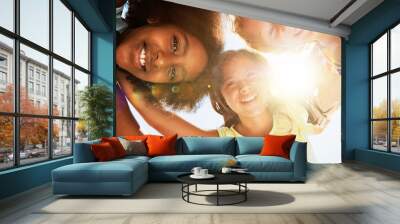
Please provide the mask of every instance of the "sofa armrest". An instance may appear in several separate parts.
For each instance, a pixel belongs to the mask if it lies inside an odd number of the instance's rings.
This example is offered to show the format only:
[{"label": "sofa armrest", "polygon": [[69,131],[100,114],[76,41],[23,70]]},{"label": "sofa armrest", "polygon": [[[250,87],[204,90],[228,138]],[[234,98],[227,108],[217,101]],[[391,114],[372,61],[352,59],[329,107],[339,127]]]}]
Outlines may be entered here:
[{"label": "sofa armrest", "polygon": [[290,159],[293,163],[294,170],[293,171],[293,177],[295,181],[305,181],[306,179],[307,165],[307,143],[299,142],[295,141],[292,145],[290,152]]},{"label": "sofa armrest", "polygon": [[96,140],[87,142],[80,143],[76,143],[74,144],[73,163],[78,163],[95,162],[96,160],[91,150],[91,145],[94,144],[100,143],[100,140]]}]

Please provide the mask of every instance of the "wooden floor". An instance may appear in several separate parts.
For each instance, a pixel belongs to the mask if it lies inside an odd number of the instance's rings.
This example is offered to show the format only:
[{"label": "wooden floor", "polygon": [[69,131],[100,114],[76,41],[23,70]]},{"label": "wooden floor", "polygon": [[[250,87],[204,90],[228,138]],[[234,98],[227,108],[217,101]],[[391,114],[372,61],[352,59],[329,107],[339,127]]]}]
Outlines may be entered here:
[{"label": "wooden floor", "polygon": [[39,214],[33,213],[37,208],[54,200],[49,185],[41,187],[6,200],[0,201],[0,223],[7,223],[48,224],[52,223],[117,224],[159,224],[209,224],[217,224],[224,223],[231,224],[244,223],[249,224],[258,223],[302,223],[306,224],[321,223],[361,223],[400,224],[400,174],[391,172],[357,163],[346,163],[333,165],[312,165],[309,172],[308,183],[317,183],[350,203],[354,201],[361,202],[368,205],[363,208],[361,213],[353,214],[150,214]]}]

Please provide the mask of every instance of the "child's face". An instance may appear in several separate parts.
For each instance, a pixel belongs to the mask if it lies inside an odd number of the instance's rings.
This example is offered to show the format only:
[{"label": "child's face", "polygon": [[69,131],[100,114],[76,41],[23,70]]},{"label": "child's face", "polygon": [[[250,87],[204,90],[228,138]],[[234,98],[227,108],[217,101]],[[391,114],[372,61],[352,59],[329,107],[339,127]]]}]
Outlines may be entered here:
[{"label": "child's face", "polygon": [[248,44],[256,49],[266,51],[270,51],[281,50],[290,47],[296,46],[302,43],[309,41],[311,39],[313,32],[301,29],[296,28],[273,23],[250,19],[249,18],[239,17],[241,18],[237,21],[240,28],[239,34],[248,41]]},{"label": "child's face", "polygon": [[206,66],[208,61],[208,56],[205,48],[202,42],[195,36],[175,25],[169,24],[161,24],[157,25],[147,25],[132,30],[122,41],[117,47],[116,52],[116,61],[119,66],[138,78],[145,81],[156,83],[172,83],[195,80],[200,75]]},{"label": "child's face", "polygon": [[229,107],[240,117],[250,116],[254,116],[264,112],[266,108],[267,94],[266,76],[267,72],[266,66],[265,64],[253,59],[249,56],[238,54],[225,61],[222,69],[223,82],[221,88],[221,93]]}]

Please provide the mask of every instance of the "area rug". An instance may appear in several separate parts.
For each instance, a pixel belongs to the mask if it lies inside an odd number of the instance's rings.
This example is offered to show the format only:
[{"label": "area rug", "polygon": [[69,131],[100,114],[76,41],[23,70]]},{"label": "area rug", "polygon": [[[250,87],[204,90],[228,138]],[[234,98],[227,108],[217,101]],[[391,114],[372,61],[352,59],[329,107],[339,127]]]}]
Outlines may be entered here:
[{"label": "area rug", "polygon": [[[100,214],[151,213],[360,213],[360,209],[357,205],[347,202],[333,193],[318,185],[314,184],[293,184],[271,183],[249,184],[248,201],[236,205],[218,206],[209,206],[190,204],[182,200],[181,195],[181,185],[176,183],[151,183],[146,185],[133,196],[129,197],[78,197],[66,196],[58,197],[53,201],[40,208],[36,213],[77,214]],[[204,203],[211,204],[215,203],[215,196],[202,197],[194,196],[190,200],[199,203]],[[211,185],[201,185],[198,190],[209,190],[216,187]],[[233,197],[225,197],[222,202],[227,203],[240,199]],[[224,187],[227,189],[231,187]]]}]

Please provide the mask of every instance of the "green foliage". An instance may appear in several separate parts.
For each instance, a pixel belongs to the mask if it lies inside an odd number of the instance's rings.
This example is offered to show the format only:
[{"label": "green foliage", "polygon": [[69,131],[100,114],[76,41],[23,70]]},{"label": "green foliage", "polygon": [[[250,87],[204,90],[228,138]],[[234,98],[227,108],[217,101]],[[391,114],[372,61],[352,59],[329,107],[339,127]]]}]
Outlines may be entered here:
[{"label": "green foliage", "polygon": [[106,86],[99,84],[95,84],[90,87],[86,87],[80,94],[80,103],[79,105],[82,109],[82,118],[87,126],[89,134],[89,139],[95,139],[111,135],[106,131],[112,126],[112,121],[111,119],[113,114],[112,110],[113,104],[113,93]]}]

